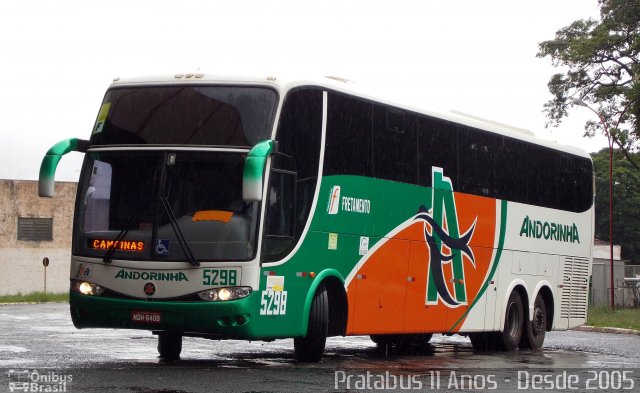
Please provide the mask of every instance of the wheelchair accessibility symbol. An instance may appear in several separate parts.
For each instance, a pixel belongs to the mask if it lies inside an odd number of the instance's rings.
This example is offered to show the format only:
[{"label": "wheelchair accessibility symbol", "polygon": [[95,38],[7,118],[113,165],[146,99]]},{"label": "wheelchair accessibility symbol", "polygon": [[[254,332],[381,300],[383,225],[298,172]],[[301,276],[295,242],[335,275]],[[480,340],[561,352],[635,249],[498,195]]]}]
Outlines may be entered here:
[{"label": "wheelchair accessibility symbol", "polygon": [[156,243],[155,250],[155,254],[158,255],[165,255],[169,254],[169,240],[165,239],[158,239]]}]

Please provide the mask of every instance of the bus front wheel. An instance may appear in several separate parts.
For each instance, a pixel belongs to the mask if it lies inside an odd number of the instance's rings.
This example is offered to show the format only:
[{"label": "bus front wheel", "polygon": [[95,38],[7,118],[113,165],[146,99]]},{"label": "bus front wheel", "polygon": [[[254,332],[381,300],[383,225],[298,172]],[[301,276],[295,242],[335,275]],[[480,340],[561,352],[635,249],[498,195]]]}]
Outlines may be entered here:
[{"label": "bus front wheel", "polygon": [[178,333],[168,332],[159,332],[158,335],[158,343],[157,348],[161,359],[169,361],[179,359],[182,347],[182,335]]},{"label": "bus front wheel", "polygon": [[508,301],[506,309],[504,329],[502,333],[502,343],[505,350],[510,351],[517,349],[523,334],[524,320],[523,306],[521,298],[518,292],[514,290],[511,294]]},{"label": "bus front wheel", "polygon": [[295,356],[298,361],[309,362],[316,362],[320,360],[323,354],[328,333],[329,306],[327,290],[323,283],[317,290],[313,298],[309,314],[307,333],[305,337],[299,337],[294,339]]}]

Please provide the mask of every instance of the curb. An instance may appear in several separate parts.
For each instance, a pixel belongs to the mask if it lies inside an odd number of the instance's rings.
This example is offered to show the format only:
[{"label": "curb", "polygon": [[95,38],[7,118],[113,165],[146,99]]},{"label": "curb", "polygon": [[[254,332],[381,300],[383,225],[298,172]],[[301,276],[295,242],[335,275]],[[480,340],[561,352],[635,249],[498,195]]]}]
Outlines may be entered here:
[{"label": "curb", "polygon": [[619,328],[611,327],[599,327],[587,325],[583,325],[571,330],[586,332],[612,333],[615,334],[625,334],[640,335],[640,331],[632,329]]},{"label": "curb", "polygon": [[16,302],[0,303],[0,306],[17,305],[25,305],[44,304],[57,304],[55,303],[64,304],[68,304],[68,302],[64,301],[48,301],[46,302]]}]

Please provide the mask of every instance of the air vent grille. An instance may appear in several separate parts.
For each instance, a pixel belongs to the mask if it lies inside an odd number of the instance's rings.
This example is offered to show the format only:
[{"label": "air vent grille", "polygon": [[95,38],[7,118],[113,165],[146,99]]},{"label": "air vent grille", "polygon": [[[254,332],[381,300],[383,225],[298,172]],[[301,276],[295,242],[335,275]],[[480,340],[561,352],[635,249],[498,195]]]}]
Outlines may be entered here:
[{"label": "air vent grille", "polygon": [[565,259],[562,277],[561,298],[561,318],[582,319],[586,318],[588,297],[589,265],[589,258],[566,257]]}]

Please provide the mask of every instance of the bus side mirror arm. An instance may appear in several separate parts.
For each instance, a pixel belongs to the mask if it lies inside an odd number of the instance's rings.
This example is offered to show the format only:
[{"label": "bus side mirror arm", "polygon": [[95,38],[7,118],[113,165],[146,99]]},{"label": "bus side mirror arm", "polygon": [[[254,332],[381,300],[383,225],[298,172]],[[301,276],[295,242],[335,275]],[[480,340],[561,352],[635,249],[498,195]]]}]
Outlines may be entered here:
[{"label": "bus side mirror arm", "polygon": [[243,173],[243,187],[242,185],[243,200],[248,203],[251,202],[258,202],[262,200],[265,168],[268,157],[276,151],[276,143],[272,140],[266,140],[256,144],[250,151],[245,161]]},{"label": "bus side mirror arm", "polygon": [[50,198],[54,196],[54,179],[57,166],[63,155],[73,151],[85,153],[89,145],[89,141],[75,138],[70,138],[59,142],[49,149],[43,159],[40,167],[38,191],[40,197],[48,197]]}]

